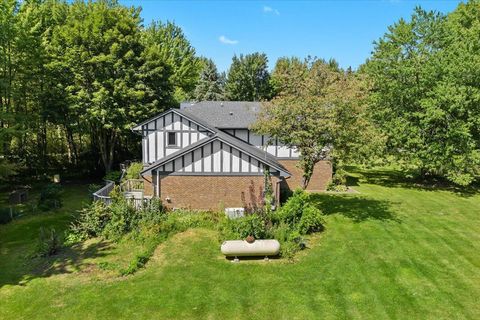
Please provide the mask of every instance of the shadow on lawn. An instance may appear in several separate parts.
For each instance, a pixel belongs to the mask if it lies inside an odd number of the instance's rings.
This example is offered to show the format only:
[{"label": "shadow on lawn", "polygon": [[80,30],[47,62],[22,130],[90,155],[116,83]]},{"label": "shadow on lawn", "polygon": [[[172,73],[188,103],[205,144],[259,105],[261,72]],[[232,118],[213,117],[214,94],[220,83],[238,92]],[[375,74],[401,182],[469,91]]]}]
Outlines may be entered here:
[{"label": "shadow on lawn", "polygon": [[91,259],[108,255],[111,250],[111,244],[103,241],[86,245],[82,243],[67,247],[62,248],[59,253],[50,257],[46,257],[30,258],[26,257],[23,263],[25,263],[25,268],[19,268],[13,271],[7,280],[0,276],[0,288],[5,285],[25,285],[30,281],[36,278],[48,277],[59,274],[67,274],[75,272],[90,272],[95,265],[86,261],[87,259]]},{"label": "shadow on lawn", "polygon": [[420,178],[413,173],[411,173],[395,170],[384,170],[380,169],[370,170],[363,170],[356,168],[348,168],[357,176],[348,176],[348,185],[358,185],[359,180],[364,183],[377,185],[394,188],[399,188],[416,189],[426,191],[437,191],[439,190],[452,192],[460,196],[467,197],[478,194],[478,185],[473,184],[467,187],[458,186],[444,179],[437,177]]},{"label": "shadow on lawn", "polygon": [[380,220],[400,222],[400,220],[390,209],[391,202],[364,198],[357,196],[342,195],[320,194],[312,194],[312,201],[327,215],[339,214],[352,220],[355,222],[360,222],[368,220]]}]

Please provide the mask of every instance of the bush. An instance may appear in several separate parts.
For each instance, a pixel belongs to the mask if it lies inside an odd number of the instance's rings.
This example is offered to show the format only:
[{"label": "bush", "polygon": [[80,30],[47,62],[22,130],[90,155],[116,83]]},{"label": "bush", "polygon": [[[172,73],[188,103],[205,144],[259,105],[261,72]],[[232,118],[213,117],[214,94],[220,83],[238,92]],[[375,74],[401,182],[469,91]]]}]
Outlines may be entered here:
[{"label": "bush", "polygon": [[119,181],[122,173],[120,172],[122,171],[110,171],[105,175],[103,179],[112,181],[117,182]]},{"label": "bush", "polygon": [[239,218],[235,219],[225,219],[221,226],[221,232],[225,238],[238,239],[244,239],[250,235],[257,239],[261,239],[265,238],[268,234],[265,222],[259,215],[255,214],[251,214],[244,217]]},{"label": "bush", "polygon": [[315,232],[323,231],[324,227],[324,221],[322,215],[322,211],[313,205],[309,204],[303,210],[302,216],[296,228],[300,235],[309,234]]},{"label": "bush", "polygon": [[140,174],[143,169],[143,164],[140,162],[134,162],[130,164],[126,171],[125,179],[138,179],[140,178]]},{"label": "bush", "polygon": [[36,256],[45,257],[51,256],[57,254],[60,250],[62,246],[62,242],[59,236],[56,232],[54,228],[52,228],[48,231],[41,227],[36,249]]},{"label": "bush", "polygon": [[103,229],[102,235],[108,239],[116,241],[120,239],[123,235],[133,230],[138,226],[140,218],[140,212],[135,209],[123,196],[119,196],[113,200],[108,209],[110,213],[110,219]]},{"label": "bush", "polygon": [[43,189],[40,195],[38,203],[38,207],[43,211],[47,211],[53,208],[58,208],[62,206],[62,202],[61,198],[62,192],[62,188],[60,184],[47,184]]},{"label": "bush", "polygon": [[309,200],[309,195],[304,191],[300,189],[296,189],[293,194],[287,201],[277,212],[272,218],[274,220],[278,220],[278,222],[283,222],[293,227],[299,222],[302,216],[304,207],[306,206]]},{"label": "bush", "polygon": [[342,192],[346,192],[348,188],[347,189],[346,183],[347,185],[347,175],[346,171],[342,169],[338,169],[333,176],[331,181],[330,182],[327,186],[327,190],[329,191]]},{"label": "bush", "polygon": [[69,242],[75,242],[84,240],[92,237],[96,237],[101,235],[106,226],[109,222],[112,214],[110,208],[106,206],[103,202],[95,201],[80,211],[80,213],[78,217],[74,223],[72,223],[70,228],[71,232],[67,237]]},{"label": "bush", "polygon": [[150,202],[148,206],[146,206],[141,210],[140,215],[140,223],[144,225],[149,226],[159,224],[167,219],[167,213],[160,199],[154,197]]}]

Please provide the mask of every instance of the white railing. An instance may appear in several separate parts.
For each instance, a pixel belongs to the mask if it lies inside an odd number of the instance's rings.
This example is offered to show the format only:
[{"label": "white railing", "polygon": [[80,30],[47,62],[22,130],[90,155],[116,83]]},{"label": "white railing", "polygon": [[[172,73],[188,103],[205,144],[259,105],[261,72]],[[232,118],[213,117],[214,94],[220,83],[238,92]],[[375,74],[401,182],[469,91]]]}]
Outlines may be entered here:
[{"label": "white railing", "polygon": [[106,181],[106,185],[94,193],[93,194],[93,200],[96,201],[100,201],[108,205],[111,203],[111,197],[109,196],[110,192],[114,189],[115,184],[113,181],[107,180]]},{"label": "white railing", "polygon": [[[139,210],[146,206],[150,203],[151,197],[144,197],[143,193],[144,189],[143,188],[144,184],[143,180],[139,179],[130,179],[123,182],[120,186],[120,190],[132,206]],[[110,205],[112,201],[110,193],[114,188],[116,184],[112,181],[107,180],[106,185],[94,193],[93,194],[93,200],[102,202],[106,205]]]}]

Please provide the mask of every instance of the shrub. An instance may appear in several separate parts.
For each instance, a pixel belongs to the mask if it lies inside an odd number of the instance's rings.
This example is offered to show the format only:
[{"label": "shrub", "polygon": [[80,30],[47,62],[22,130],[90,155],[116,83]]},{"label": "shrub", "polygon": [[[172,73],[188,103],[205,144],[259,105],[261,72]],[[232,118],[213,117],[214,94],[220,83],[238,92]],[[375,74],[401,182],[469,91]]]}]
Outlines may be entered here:
[{"label": "shrub", "polygon": [[274,220],[278,220],[278,222],[283,222],[288,224],[293,227],[299,222],[302,216],[304,207],[305,207],[309,200],[309,195],[304,191],[298,188],[293,194],[287,201],[277,212],[272,218]]},{"label": "shrub", "polygon": [[313,205],[310,204],[303,208],[303,212],[300,220],[297,225],[296,229],[301,235],[308,234],[315,232],[323,231],[324,227],[324,221],[322,215],[322,211]]},{"label": "shrub", "polygon": [[143,169],[143,164],[140,162],[134,162],[130,164],[126,171],[125,178],[126,179],[138,179],[140,178],[140,174]]},{"label": "shrub", "polygon": [[103,179],[112,181],[117,182],[119,181],[122,173],[120,172],[122,171],[109,171],[104,177]]},{"label": "shrub", "polygon": [[342,169],[338,169],[333,176],[332,179],[327,186],[327,190],[330,191],[340,192],[344,192],[348,189],[346,185],[347,183],[347,175],[346,171]]},{"label": "shrub", "polygon": [[244,217],[235,219],[225,219],[221,226],[221,230],[224,236],[227,237],[237,239],[243,239],[250,235],[254,236],[257,239],[261,239],[266,237],[268,233],[265,222],[259,215],[255,214],[251,214]]},{"label": "shrub", "polygon": [[108,208],[110,215],[110,219],[103,229],[102,235],[108,239],[116,241],[120,239],[123,235],[135,229],[138,225],[140,218],[140,212],[135,209],[126,199],[120,196],[114,199]]},{"label": "shrub", "polygon": [[154,225],[159,224],[167,219],[167,214],[166,210],[163,205],[161,200],[157,198],[153,198],[150,202],[148,206],[146,206],[141,210],[140,215],[140,223],[144,225]]},{"label": "shrub", "polygon": [[74,223],[72,223],[70,228],[71,232],[67,237],[69,242],[75,242],[84,240],[92,237],[96,237],[101,235],[105,227],[110,220],[112,215],[110,208],[106,206],[103,202],[95,201],[80,211],[80,213],[78,217]]},{"label": "shrub", "polygon": [[43,211],[47,211],[53,208],[58,208],[62,206],[61,196],[62,194],[62,188],[60,184],[47,184],[41,192],[38,203],[38,207]]},{"label": "shrub", "polygon": [[41,227],[36,249],[36,255],[42,257],[46,257],[54,255],[58,253],[62,246],[61,240],[59,236],[56,232],[54,228],[52,228],[48,231]]}]

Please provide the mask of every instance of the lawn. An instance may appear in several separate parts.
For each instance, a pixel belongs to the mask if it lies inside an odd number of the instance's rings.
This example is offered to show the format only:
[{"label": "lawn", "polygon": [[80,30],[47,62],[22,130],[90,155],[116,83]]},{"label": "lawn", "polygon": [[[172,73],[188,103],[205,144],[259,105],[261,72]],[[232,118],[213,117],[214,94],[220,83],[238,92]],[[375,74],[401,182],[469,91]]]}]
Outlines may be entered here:
[{"label": "lawn", "polygon": [[[389,171],[356,172],[359,178],[352,180],[360,194],[337,195],[319,194],[313,198],[326,214],[327,228],[325,232],[312,238],[308,249],[299,254],[294,264],[280,260],[231,263],[220,256],[217,232],[206,229],[192,229],[171,238],[159,246],[146,268],[131,276],[121,277],[99,267],[103,262],[122,261],[120,257],[130,254],[128,242],[117,245],[98,240],[93,240],[58,257],[43,270],[30,265],[24,255],[38,231],[40,225],[54,224],[59,228],[65,227],[69,220],[68,207],[56,213],[22,219],[0,228],[0,319],[150,319],[154,318],[213,319],[335,319],[339,318],[372,319],[479,319],[480,313],[480,194],[474,190],[459,192],[455,190],[426,188],[402,180],[400,174]],[[86,197],[85,188],[73,190],[68,197]]]}]

